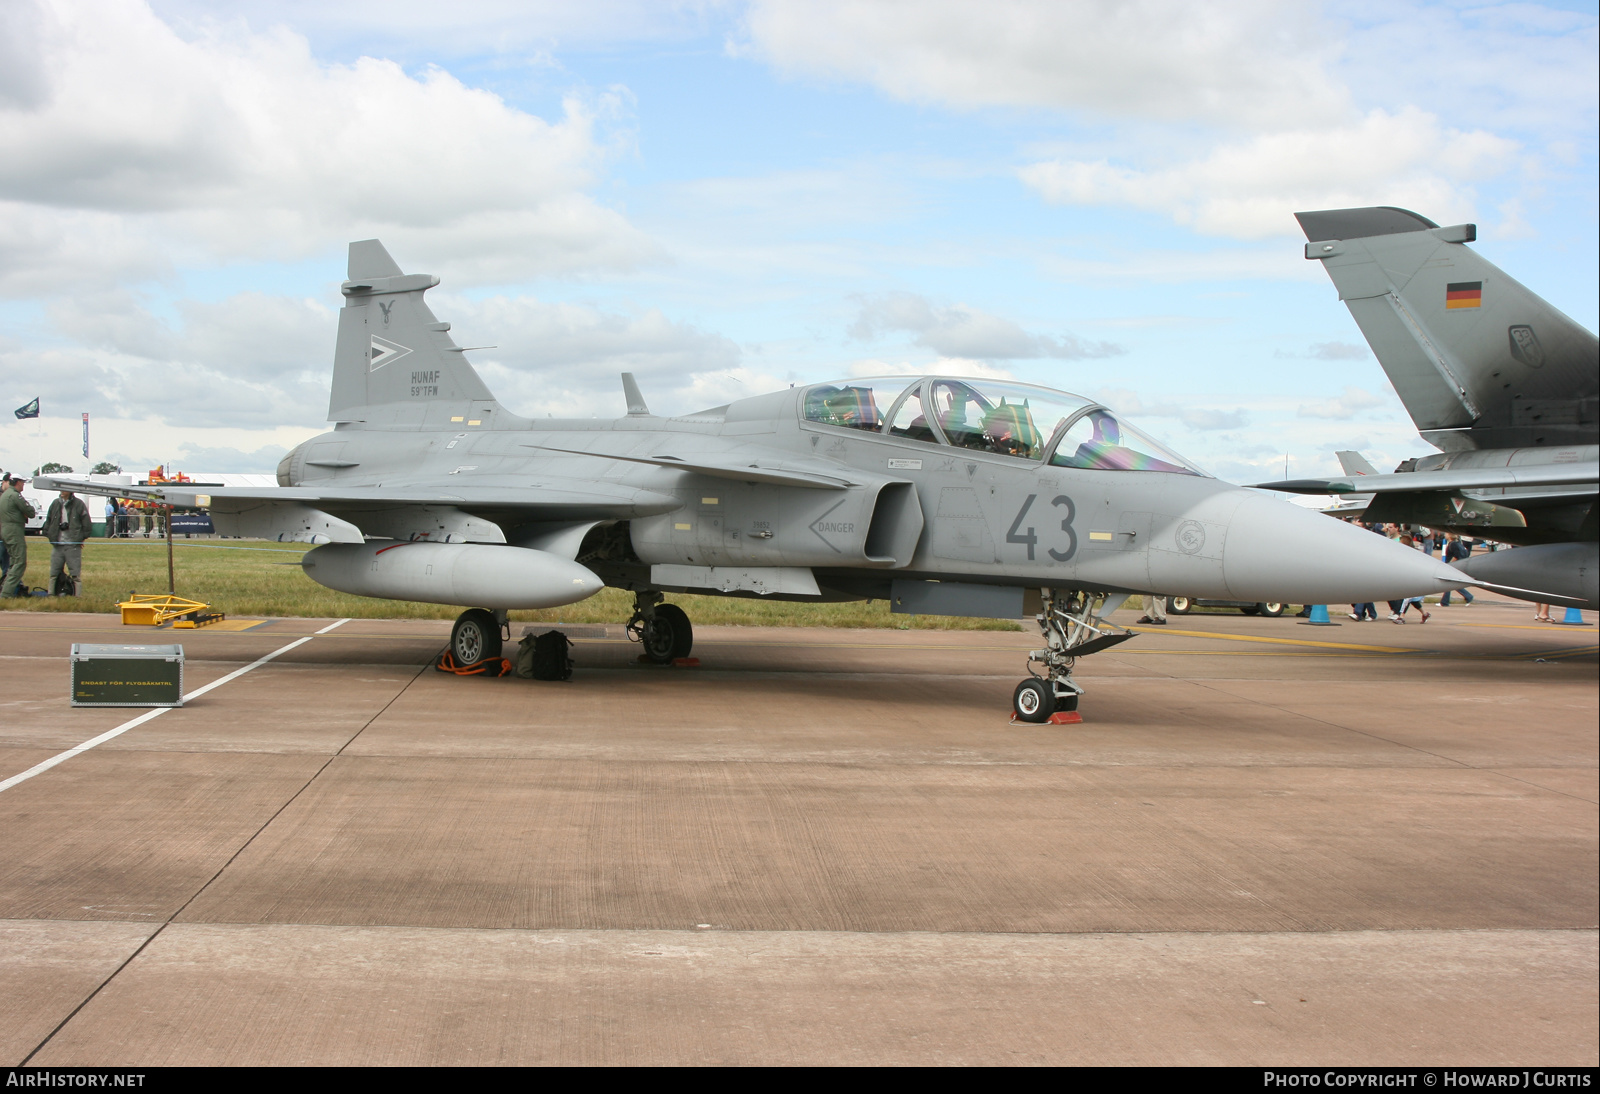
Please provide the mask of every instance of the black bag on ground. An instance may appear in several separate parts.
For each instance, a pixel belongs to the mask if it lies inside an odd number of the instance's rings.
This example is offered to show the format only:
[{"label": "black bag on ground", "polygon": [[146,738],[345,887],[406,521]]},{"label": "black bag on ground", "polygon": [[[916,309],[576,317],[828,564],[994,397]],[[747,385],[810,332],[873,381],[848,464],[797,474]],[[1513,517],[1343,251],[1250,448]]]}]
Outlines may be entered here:
[{"label": "black bag on ground", "polygon": [[514,663],[516,673],[519,677],[543,680],[569,680],[573,673],[573,661],[569,655],[570,643],[565,634],[559,631],[552,630],[536,636],[530,635],[524,637],[519,644]]}]

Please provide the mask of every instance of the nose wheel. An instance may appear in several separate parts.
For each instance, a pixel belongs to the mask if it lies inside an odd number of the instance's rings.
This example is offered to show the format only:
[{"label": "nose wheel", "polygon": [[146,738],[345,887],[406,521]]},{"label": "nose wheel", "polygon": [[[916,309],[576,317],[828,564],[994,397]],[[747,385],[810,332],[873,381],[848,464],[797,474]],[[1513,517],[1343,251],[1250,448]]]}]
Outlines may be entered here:
[{"label": "nose wheel", "polygon": [[1041,665],[1045,671],[1020,682],[1012,694],[1015,720],[1031,723],[1049,722],[1053,715],[1075,713],[1083,690],[1072,678],[1072,670],[1077,658],[1108,648],[1135,636],[1134,632],[1114,630],[1109,622],[1098,615],[1106,603],[1107,595],[1045,588],[1041,590],[1042,611],[1036,618],[1046,643],[1044,648],[1031,651],[1029,659],[1031,673],[1034,665]]},{"label": "nose wheel", "polygon": [[1013,703],[1015,714],[1018,720],[1033,723],[1044,723],[1055,711],[1055,697],[1048,682],[1035,678],[1031,678],[1018,684],[1013,694]]}]

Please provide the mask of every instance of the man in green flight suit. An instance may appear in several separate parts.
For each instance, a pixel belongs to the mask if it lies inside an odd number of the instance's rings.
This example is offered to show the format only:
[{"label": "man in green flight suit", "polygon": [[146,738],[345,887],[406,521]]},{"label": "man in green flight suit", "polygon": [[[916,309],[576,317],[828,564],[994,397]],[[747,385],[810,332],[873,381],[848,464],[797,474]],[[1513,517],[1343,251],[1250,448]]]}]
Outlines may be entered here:
[{"label": "man in green flight suit", "polygon": [[26,521],[35,515],[35,511],[21,493],[26,481],[13,477],[6,485],[4,491],[0,493],[0,538],[4,542],[9,558],[9,566],[0,596],[11,597],[19,595],[26,567]]},{"label": "man in green flight suit", "polygon": [[[71,492],[65,490],[50,504],[44,523],[44,535],[52,543],[49,588],[52,595],[77,595],[81,587],[83,544],[92,536],[92,524],[86,504]],[[63,594],[62,589],[63,570],[67,571],[68,583]]]}]

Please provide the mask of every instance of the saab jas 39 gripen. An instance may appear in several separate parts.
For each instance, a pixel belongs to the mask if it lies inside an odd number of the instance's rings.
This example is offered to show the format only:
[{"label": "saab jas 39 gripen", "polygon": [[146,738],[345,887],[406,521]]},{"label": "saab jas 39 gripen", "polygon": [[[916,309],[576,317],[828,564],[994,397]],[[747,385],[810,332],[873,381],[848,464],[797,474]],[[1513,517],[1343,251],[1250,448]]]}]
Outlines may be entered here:
[{"label": "saab jas 39 gripen", "polygon": [[[501,407],[423,300],[438,278],[403,272],[376,239],[351,244],[336,346],[329,413],[334,429],[295,448],[278,467],[278,489],[151,487],[139,492],[162,503],[206,506],[222,534],[320,544],[304,556],[303,572],[322,585],[355,595],[470,606],[452,628],[451,651],[464,666],[500,654],[510,611],[580,602],[608,585],[635,593],[629,632],[658,663],[689,655],[692,623],[667,592],[817,601],[887,599],[895,612],[1036,619],[1045,636],[1013,698],[1019,717],[1035,722],[1078,705],[1074,660],[1133,636],[1107,620],[1130,593],[1169,593],[1247,601],[1358,602],[1434,592],[1479,583],[1423,554],[1303,508],[1213,478],[1103,405],[1065,392],[1025,384],[946,376],[859,378],[786,389],[675,418],[652,415],[631,375],[622,376],[628,413],[612,421],[522,418]],[[58,476],[50,487],[99,492],[90,483]]]},{"label": "saab jas 39 gripen", "polygon": [[1395,473],[1379,475],[1352,453],[1340,453],[1346,476],[1260,484],[1273,490],[1367,498],[1362,508],[1368,521],[1413,523],[1516,545],[1517,549],[1484,554],[1460,562],[1458,568],[1524,599],[1600,608],[1600,506],[1600,340],[1466,246],[1478,238],[1475,224],[1441,227],[1413,212],[1391,206],[1306,212],[1295,214],[1307,236],[1306,259],[1321,261],[1425,440],[1440,452],[1405,461]]}]

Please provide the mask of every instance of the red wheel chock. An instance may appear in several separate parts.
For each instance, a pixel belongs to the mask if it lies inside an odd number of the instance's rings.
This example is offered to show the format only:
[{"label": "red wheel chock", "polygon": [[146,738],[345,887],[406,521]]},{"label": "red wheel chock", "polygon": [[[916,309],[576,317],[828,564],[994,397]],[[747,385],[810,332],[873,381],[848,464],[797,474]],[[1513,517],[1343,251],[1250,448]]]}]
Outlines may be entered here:
[{"label": "red wheel chock", "polygon": [[1010,725],[1064,725],[1081,724],[1083,720],[1081,714],[1077,711],[1059,711],[1054,713],[1043,723],[1033,723],[1020,721],[1014,709],[1010,716]]}]

